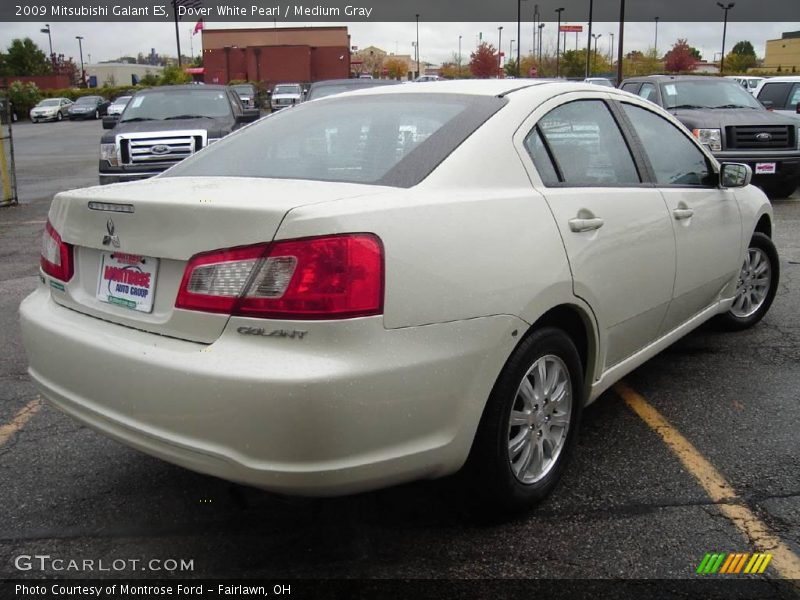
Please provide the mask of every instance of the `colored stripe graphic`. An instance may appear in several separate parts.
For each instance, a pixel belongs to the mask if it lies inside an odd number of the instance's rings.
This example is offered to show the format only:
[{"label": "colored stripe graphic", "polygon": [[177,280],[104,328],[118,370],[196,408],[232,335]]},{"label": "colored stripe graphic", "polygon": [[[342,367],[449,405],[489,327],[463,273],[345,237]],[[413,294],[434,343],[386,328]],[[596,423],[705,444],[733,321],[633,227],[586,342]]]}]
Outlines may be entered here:
[{"label": "colored stripe graphic", "polygon": [[710,553],[706,553],[703,559],[697,569],[696,572],[698,574],[704,573],[705,568],[707,564],[710,560],[711,555]]},{"label": "colored stripe graphic", "polygon": [[710,572],[713,574],[717,572],[723,561],[726,555],[725,553],[720,553],[717,559],[712,567]]},{"label": "colored stripe graphic", "polygon": [[706,553],[696,570],[696,574],[763,574],[772,558],[772,554],[766,553]]},{"label": "colored stripe graphic", "polygon": [[733,554],[729,554],[727,559],[723,565],[721,571],[720,569],[720,573],[727,573],[729,568],[733,561],[735,554],[731,553]]},{"label": "colored stripe graphic", "polygon": [[737,574],[741,572],[744,566],[745,562],[749,556],[749,553],[743,553],[740,560],[739,561],[736,566],[736,568],[734,572]]}]

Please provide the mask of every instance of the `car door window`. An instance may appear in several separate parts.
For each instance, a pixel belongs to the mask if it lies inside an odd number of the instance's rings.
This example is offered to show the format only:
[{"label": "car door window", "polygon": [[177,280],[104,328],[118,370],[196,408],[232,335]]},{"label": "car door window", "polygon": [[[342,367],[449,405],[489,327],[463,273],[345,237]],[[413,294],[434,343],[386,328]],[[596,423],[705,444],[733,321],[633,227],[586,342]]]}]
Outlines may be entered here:
[{"label": "car door window", "polygon": [[772,107],[778,109],[785,108],[788,95],[791,87],[791,83],[765,83],[758,95],[758,99],[762,102],[772,102]]},{"label": "car door window", "polygon": [[537,128],[535,128],[525,139],[525,146],[534,163],[543,183],[547,186],[558,184],[560,180],[550,155]]},{"label": "car door window", "polygon": [[623,84],[622,89],[622,90],[633,93],[636,93],[639,85],[639,83],[634,82],[632,83],[627,83]]},{"label": "car door window", "polygon": [[790,94],[789,99],[787,106],[788,109],[792,109],[796,107],[799,102],[800,104],[800,84],[795,84]]},{"label": "car door window", "polygon": [[525,144],[541,174],[547,171],[547,165],[541,152],[537,152],[535,135],[539,135],[554,162],[555,170],[558,174],[560,183],[571,186],[607,185],[612,186],[640,184],[640,178],[630,151],[615,120],[606,104],[600,100],[578,100],[558,107],[539,120],[533,138]]},{"label": "car door window", "polygon": [[657,102],[656,89],[654,85],[649,83],[644,83],[641,88],[639,92],[639,96],[643,98],[652,102]]},{"label": "car door window", "polygon": [[705,155],[680,129],[662,117],[641,107],[623,103],[623,110],[630,120],[636,133],[640,139],[654,171],[656,182],[659,186],[687,186],[708,187],[716,184],[715,176]]}]

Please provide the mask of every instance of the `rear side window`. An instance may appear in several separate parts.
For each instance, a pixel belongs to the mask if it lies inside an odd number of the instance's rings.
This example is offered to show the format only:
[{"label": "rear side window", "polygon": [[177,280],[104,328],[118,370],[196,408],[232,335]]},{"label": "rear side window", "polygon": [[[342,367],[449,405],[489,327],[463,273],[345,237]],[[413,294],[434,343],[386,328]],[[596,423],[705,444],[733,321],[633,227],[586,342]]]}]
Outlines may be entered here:
[{"label": "rear side window", "polygon": [[416,185],[487,119],[508,102],[504,98],[449,94],[403,94],[399,95],[376,95],[353,98],[335,97],[300,105],[270,116],[214,144],[204,151],[172,168],[166,176],[221,176],[277,178],[360,183],[405,187]]},{"label": "rear side window", "polygon": [[781,109],[786,107],[789,93],[792,83],[778,83],[768,83],[764,84],[758,96],[758,100],[762,102],[772,102],[773,108]]},{"label": "rear side window", "polygon": [[657,185],[701,186],[702,187],[714,185],[714,175],[709,166],[705,156],[686,136],[671,123],[659,116],[643,108],[623,103],[623,109],[630,119],[637,134],[640,139],[655,173]]},{"label": "rear side window", "polygon": [[639,96],[654,103],[657,102],[656,89],[654,85],[650,83],[644,83],[641,88],[639,92]]},{"label": "rear side window", "polygon": [[636,93],[637,90],[640,84],[635,82],[631,83],[627,83],[623,84],[622,89],[623,90],[632,93]]},{"label": "rear side window", "polygon": [[[555,166],[563,184],[574,186],[606,185],[611,186],[638,184],[640,180],[632,155],[610,111],[603,101],[595,100],[580,100],[563,105],[553,110],[539,121],[537,128],[547,148],[555,161]],[[540,152],[537,167],[544,163]],[[532,153],[533,161],[537,162],[536,154]],[[531,153],[531,144],[526,144]],[[535,138],[532,142],[535,151]]]},{"label": "rear side window", "polygon": [[544,184],[548,186],[557,184],[560,180],[548,151],[539,132],[538,128],[534,128],[525,140],[525,146]]}]

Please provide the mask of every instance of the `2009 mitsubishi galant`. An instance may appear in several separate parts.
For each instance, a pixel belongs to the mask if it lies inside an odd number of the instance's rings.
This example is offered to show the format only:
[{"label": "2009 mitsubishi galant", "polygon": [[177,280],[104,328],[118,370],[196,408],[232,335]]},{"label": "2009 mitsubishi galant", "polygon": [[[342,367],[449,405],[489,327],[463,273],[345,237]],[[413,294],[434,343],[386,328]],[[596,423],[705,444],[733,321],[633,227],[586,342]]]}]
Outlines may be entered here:
[{"label": "2009 mitsubishi galant", "polygon": [[302,495],[344,494],[463,470],[465,484],[492,508],[515,509],[531,505],[555,487],[574,443],[582,408],[621,377],[712,316],[732,330],[755,325],[769,309],[778,285],[778,257],[771,242],[772,208],[744,164],[719,164],[678,122],[659,107],[625,92],[586,84],[514,80],[412,84],[369,89],[299,105],[230,135],[154,179],[59,193],[52,202],[42,248],[40,287],[21,304],[21,324],[32,378],[45,397],[69,414],[119,441],[187,468],[271,490]]}]

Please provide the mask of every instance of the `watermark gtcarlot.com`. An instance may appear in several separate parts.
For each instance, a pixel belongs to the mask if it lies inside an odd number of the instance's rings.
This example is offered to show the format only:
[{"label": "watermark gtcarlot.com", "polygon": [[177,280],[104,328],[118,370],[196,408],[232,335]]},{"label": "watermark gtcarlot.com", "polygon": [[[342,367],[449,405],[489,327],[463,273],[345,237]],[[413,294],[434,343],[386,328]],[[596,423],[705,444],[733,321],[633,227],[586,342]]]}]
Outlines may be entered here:
[{"label": "watermark gtcarlot.com", "polygon": [[64,572],[102,573],[117,572],[194,572],[194,559],[157,558],[149,559],[125,558],[66,558],[48,555],[38,555],[17,555],[14,560],[14,566],[19,571]]}]

